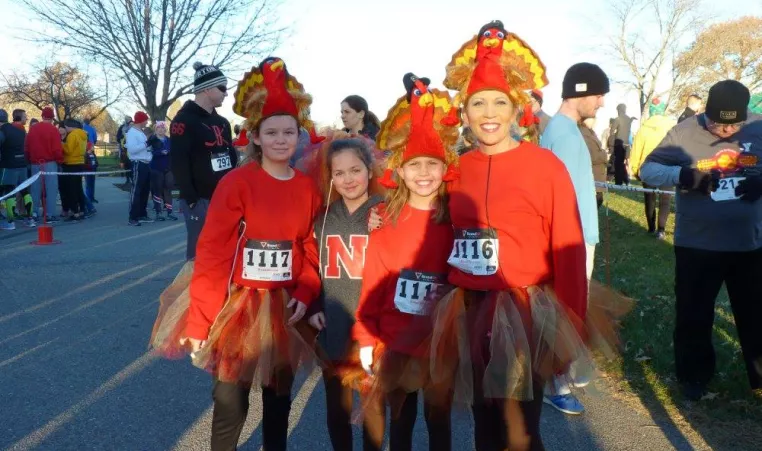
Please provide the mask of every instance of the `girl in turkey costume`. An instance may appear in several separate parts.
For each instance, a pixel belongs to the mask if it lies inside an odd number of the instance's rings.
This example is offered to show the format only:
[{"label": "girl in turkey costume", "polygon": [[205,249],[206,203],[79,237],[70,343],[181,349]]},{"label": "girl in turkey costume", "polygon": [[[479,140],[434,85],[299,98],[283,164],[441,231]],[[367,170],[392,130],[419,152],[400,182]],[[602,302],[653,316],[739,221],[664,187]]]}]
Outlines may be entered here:
[{"label": "girl in turkey costume", "polygon": [[[449,110],[449,94],[429,89],[427,80],[408,74],[403,79],[408,94],[397,101],[382,125],[378,138],[379,147],[392,151],[381,183],[388,188],[384,216],[386,225],[370,234],[354,333],[359,346],[359,361],[367,374],[346,376],[344,382],[357,386],[368,394],[364,410],[366,424],[373,423],[383,430],[385,419],[384,401],[390,405],[392,416],[390,427],[390,450],[412,450],[412,435],[417,409],[417,390],[422,389],[430,450],[446,451],[451,448],[450,426],[451,378],[442,381],[431,374],[429,364],[432,313],[446,283],[447,259],[453,236],[448,217],[444,182],[452,182],[457,176],[457,157],[453,149],[457,136],[457,127],[439,125],[439,121]],[[383,433],[374,444],[366,444],[366,449],[381,449]]]},{"label": "girl in turkey costume", "polygon": [[[449,205],[455,235],[448,262],[451,266],[447,280],[458,288],[440,302],[443,308],[448,304],[461,305],[467,310],[468,338],[473,374],[474,393],[473,407],[476,450],[544,450],[539,428],[544,382],[553,375],[563,373],[571,362],[578,361],[578,374],[593,368],[586,343],[590,337],[585,266],[585,248],[574,188],[563,163],[549,151],[538,147],[529,140],[515,140],[509,131],[523,110],[521,127],[532,127],[534,123],[526,91],[543,87],[547,82],[544,66],[535,53],[519,37],[506,31],[501,22],[495,21],[484,26],[476,36],[461,47],[447,67],[446,87],[457,92],[454,105],[461,108],[463,124],[469,126],[478,143],[478,148],[461,156],[460,163],[461,178],[450,184]],[[434,331],[434,338],[452,336],[453,328]],[[595,338],[616,339],[610,324],[605,335],[596,332]],[[458,123],[454,108],[448,123]]]},{"label": "girl in turkey costume", "polygon": [[321,205],[320,196],[311,178],[289,167],[289,158],[295,153],[300,125],[313,130],[306,112],[312,100],[293,76],[289,75],[282,60],[269,57],[247,74],[238,86],[234,111],[248,117],[247,129],[252,130],[255,161],[232,171],[222,179],[211,201],[206,225],[200,237],[189,291],[182,291],[180,279],[162,295],[160,316],[156,324],[152,343],[159,353],[173,357],[184,354],[181,344],[191,349],[195,365],[210,372],[215,379],[213,397],[215,402],[212,430],[212,450],[235,450],[246,416],[251,385],[262,385],[264,449],[285,451],[286,445],[291,386],[296,367],[311,358],[314,333],[302,318],[308,306],[317,298],[320,288],[317,248],[313,234],[313,221]]}]

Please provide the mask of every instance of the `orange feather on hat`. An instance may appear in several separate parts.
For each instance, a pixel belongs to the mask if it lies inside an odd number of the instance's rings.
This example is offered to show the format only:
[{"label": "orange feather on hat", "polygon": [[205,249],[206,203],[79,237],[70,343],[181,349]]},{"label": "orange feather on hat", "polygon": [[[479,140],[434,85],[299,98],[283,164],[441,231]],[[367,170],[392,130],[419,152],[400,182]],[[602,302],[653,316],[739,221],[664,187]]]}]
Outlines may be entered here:
[{"label": "orange feather on hat", "polygon": [[257,66],[245,73],[243,78],[238,84],[234,97],[233,111],[240,116],[247,118],[244,128],[254,130],[262,120],[274,115],[280,114],[293,116],[301,126],[309,131],[311,143],[318,143],[324,139],[315,133],[315,127],[309,116],[309,108],[312,102],[312,98],[294,76],[289,73],[283,60],[276,57],[268,57]]}]

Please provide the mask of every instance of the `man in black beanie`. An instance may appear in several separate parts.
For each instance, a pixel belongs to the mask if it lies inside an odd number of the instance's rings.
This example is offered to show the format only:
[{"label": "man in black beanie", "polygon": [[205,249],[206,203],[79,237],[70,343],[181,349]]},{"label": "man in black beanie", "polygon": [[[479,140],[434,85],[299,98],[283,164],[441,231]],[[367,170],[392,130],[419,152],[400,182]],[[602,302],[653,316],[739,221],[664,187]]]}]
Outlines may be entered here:
[{"label": "man in black beanie", "polygon": [[227,94],[227,79],[219,69],[211,65],[204,65],[198,62],[193,65],[195,71],[194,82],[195,99],[186,101],[173,120],[170,127],[171,168],[180,196],[181,207],[185,219],[187,234],[186,259],[194,260],[197,241],[204,223],[209,202],[220,179],[237,165],[237,153],[233,145],[232,132],[229,122],[217,113],[215,108],[220,107]]},{"label": "man in black beanie", "polygon": [[[558,113],[551,118],[541,137],[540,146],[549,149],[563,161],[570,175],[575,189],[587,252],[586,274],[589,281],[593,271],[595,245],[599,242],[598,213],[595,184],[590,153],[586,143],[579,129],[579,124],[586,119],[595,117],[597,112],[604,104],[604,95],[610,91],[609,79],[601,68],[592,63],[578,63],[568,69],[563,81],[562,92],[563,101]],[[572,395],[569,386],[557,378],[553,382],[549,382],[549,388],[546,392],[545,402],[566,414],[580,414],[585,410],[577,398]],[[584,381],[575,381],[580,385],[584,385]]]},{"label": "man in black beanie", "polygon": [[715,357],[712,341],[712,332],[716,298],[723,283],[727,288],[750,383],[752,389],[762,389],[762,333],[756,330],[762,317],[762,285],[758,281],[762,268],[762,180],[759,173],[762,150],[762,116],[748,113],[749,90],[737,80],[724,80],[711,87],[704,113],[686,119],[671,130],[660,144],[646,159],[640,171],[642,182],[656,186],[677,184],[680,188],[676,194],[675,267],[676,322],[674,333],[675,366],[677,378],[687,399],[698,400],[703,396],[715,371]]}]

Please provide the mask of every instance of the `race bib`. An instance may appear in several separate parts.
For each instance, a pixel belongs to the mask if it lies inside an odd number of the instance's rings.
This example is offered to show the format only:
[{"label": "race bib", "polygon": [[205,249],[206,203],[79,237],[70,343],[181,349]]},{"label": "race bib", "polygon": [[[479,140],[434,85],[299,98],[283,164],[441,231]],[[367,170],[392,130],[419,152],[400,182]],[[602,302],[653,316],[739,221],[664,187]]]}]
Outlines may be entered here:
[{"label": "race bib", "polygon": [[397,283],[394,301],[396,308],[401,312],[416,315],[429,315],[433,306],[440,295],[439,290],[446,282],[446,275],[442,274],[419,272],[407,269],[403,269],[400,273]]},{"label": "race bib", "polygon": [[719,179],[717,189],[711,193],[711,198],[715,201],[726,201],[740,199],[735,193],[735,189],[739,182],[745,179],[745,177],[727,177]]},{"label": "race bib", "polygon": [[491,275],[496,273],[498,268],[498,259],[499,243],[495,229],[456,229],[453,249],[448,260],[448,264],[472,275]]},{"label": "race bib", "polygon": [[213,154],[211,158],[211,162],[213,171],[216,172],[227,170],[232,168],[232,163],[230,155],[225,153],[219,153],[217,154]]},{"label": "race bib", "polygon": [[271,241],[249,240],[245,244],[244,252],[242,276],[245,280],[274,282],[292,280],[292,266],[293,250],[291,241]]}]

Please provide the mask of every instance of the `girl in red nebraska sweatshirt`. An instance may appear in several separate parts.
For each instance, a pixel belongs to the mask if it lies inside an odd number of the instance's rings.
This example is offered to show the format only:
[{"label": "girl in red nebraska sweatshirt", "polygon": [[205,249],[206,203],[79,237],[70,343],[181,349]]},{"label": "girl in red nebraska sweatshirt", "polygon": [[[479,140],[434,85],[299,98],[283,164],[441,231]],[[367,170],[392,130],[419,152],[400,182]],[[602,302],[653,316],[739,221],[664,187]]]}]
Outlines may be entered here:
[{"label": "girl in red nebraska sweatshirt", "polygon": [[[447,213],[444,182],[453,180],[456,155],[447,149],[440,134],[448,134],[448,130],[438,131],[434,126],[434,98],[441,94],[429,92],[427,82],[409,73],[404,80],[408,92],[391,111],[379,134],[379,145],[386,149],[387,138],[397,130],[397,115],[409,114],[410,129],[401,146],[393,148],[382,183],[389,188],[385,211],[386,225],[370,235],[366,256],[354,335],[359,344],[359,359],[364,370],[373,377],[367,405],[384,398],[390,404],[393,415],[391,421],[390,450],[410,450],[417,402],[417,390],[423,388],[430,449],[447,451],[451,448],[450,425],[450,395],[447,388],[438,391],[429,372],[428,357],[432,327],[430,317],[446,285],[447,259],[453,236]],[[384,409],[367,408],[364,415],[383,418]]]},{"label": "girl in red nebraska sweatshirt", "polygon": [[[319,295],[318,253],[313,232],[315,217],[321,207],[321,199],[313,180],[288,166],[296,149],[301,122],[298,118],[309,117],[297,109],[293,95],[285,86],[301,86],[289,76],[281,59],[269,58],[241,84],[247,90],[264,80],[264,92],[255,93],[239,92],[236,99],[248,99],[246,113],[251,114],[253,162],[233,170],[222,178],[211,200],[205,224],[199,239],[189,292],[171,302],[173,286],[162,297],[162,309],[155,328],[154,345],[164,355],[177,354],[179,343],[193,350],[194,364],[209,371],[215,378],[213,397],[215,402],[212,435],[212,450],[235,449],[247,413],[250,387],[255,383],[262,385],[264,448],[269,449],[286,449],[291,387],[296,367],[313,357],[315,332],[303,317],[308,307]],[[185,312],[179,299],[188,299]]]}]

